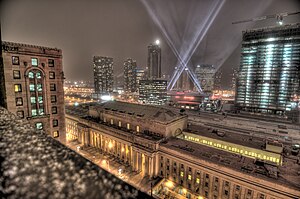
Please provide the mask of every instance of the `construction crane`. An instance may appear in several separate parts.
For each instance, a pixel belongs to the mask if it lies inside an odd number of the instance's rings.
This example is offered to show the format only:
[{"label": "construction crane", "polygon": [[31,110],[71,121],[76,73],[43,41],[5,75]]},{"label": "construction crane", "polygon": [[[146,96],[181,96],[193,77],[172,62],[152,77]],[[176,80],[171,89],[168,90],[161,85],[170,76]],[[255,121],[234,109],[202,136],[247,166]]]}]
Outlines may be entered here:
[{"label": "construction crane", "polygon": [[269,15],[258,17],[254,17],[256,18],[248,19],[234,22],[231,24],[235,24],[244,23],[258,21],[270,19],[274,19],[274,18],[276,19],[278,24],[281,25],[283,24],[283,18],[288,16],[300,14],[300,12],[292,12],[290,13],[284,13]]}]

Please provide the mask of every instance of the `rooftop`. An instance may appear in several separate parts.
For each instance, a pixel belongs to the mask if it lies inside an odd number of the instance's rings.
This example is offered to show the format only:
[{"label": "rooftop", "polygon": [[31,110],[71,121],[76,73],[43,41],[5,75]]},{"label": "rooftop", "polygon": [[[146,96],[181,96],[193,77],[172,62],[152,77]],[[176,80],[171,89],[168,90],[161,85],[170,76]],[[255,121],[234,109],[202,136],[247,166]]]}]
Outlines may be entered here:
[{"label": "rooftop", "polygon": [[6,198],[50,198],[85,198],[150,198],[149,196],[137,190],[131,186],[108,173],[73,151],[69,149],[59,142],[46,135],[43,131],[37,131],[25,120],[21,120],[1,107],[0,110],[0,156],[1,162],[0,195]]},{"label": "rooftop", "polygon": [[168,109],[162,107],[156,106],[145,105],[135,104],[117,101],[111,101],[109,102],[108,102],[97,105],[97,107],[110,111],[118,112],[123,114],[127,114],[131,116],[132,117],[137,117],[145,119],[150,119],[155,121],[159,123],[168,123],[177,120],[177,119],[187,117],[180,115],[180,114]]},{"label": "rooftop", "polygon": [[[263,165],[263,166],[255,164],[253,158],[244,157],[237,154],[231,153],[213,148],[188,141],[177,138],[170,138],[170,139],[162,143],[159,150],[172,150],[179,155],[186,157],[192,156],[197,160],[202,160],[218,164],[235,170],[241,172],[247,172],[247,174],[260,178],[286,186],[287,186],[300,191],[300,174],[299,176],[300,168],[300,164],[297,164],[295,158],[285,158],[282,166],[277,167],[267,164]],[[269,177],[274,170],[278,171],[278,175],[275,177]],[[188,158],[190,162],[193,159]]]},{"label": "rooftop", "polygon": [[[44,49],[49,50],[53,50],[61,53],[61,50],[57,48],[53,48],[49,47],[40,46],[28,44],[18,43],[6,41],[2,41],[2,50],[6,50],[6,48],[7,47],[14,47],[29,48]],[[9,49],[7,49],[7,50],[11,50]],[[16,48],[15,50],[17,50]]]}]

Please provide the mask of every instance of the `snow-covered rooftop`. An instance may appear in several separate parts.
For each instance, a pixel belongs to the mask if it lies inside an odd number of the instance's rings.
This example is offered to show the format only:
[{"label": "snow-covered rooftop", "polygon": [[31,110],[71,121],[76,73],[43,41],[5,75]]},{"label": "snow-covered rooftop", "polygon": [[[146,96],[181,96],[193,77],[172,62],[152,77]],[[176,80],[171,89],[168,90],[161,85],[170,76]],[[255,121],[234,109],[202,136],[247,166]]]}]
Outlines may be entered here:
[{"label": "snow-covered rooftop", "polygon": [[46,135],[44,132],[35,130],[26,120],[20,120],[14,115],[10,113],[5,109],[0,107],[0,194],[5,198],[77,198],[112,198],[116,199],[121,198],[149,198],[149,196],[137,190],[131,186],[105,171],[101,169],[89,161],[68,148],[59,142]]}]

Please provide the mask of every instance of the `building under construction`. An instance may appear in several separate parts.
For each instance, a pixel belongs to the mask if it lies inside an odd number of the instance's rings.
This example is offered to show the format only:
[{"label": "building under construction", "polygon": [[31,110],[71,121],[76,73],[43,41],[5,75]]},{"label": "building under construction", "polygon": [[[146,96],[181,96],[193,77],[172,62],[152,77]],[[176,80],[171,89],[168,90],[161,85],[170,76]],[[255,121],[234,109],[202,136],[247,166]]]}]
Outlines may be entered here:
[{"label": "building under construction", "polygon": [[248,112],[261,113],[265,113],[275,115],[287,116],[295,122],[299,122],[299,98],[300,88],[299,84],[300,74],[300,23],[281,26],[264,28],[252,30],[243,31],[243,38],[241,56],[241,60],[237,85],[236,104],[240,109]]}]

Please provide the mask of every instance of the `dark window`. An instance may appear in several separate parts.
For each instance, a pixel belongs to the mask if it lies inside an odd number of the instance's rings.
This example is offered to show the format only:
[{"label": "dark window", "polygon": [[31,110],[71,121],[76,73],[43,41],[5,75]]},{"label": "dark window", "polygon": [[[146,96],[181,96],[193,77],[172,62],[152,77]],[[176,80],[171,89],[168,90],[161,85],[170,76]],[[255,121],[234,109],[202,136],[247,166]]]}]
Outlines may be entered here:
[{"label": "dark window", "polygon": [[50,84],[50,91],[56,91],[56,85],[54,84]]},{"label": "dark window", "polygon": [[24,63],[25,68],[28,64],[27,62],[24,62]]},{"label": "dark window", "polygon": [[51,95],[51,103],[53,103],[57,102],[56,95]]},{"label": "dark window", "polygon": [[52,108],[51,111],[52,109],[52,114],[57,114],[57,107],[52,107]]},{"label": "dark window", "polygon": [[248,190],[247,193],[247,195],[251,195],[252,194],[252,190]]},{"label": "dark window", "polygon": [[225,190],[224,193],[227,197],[229,193],[228,190]]},{"label": "dark window", "polygon": [[227,181],[225,181],[225,186],[229,186],[229,182]]},{"label": "dark window", "polygon": [[239,191],[240,190],[240,186],[238,185],[236,185],[236,190]]},{"label": "dark window", "polygon": [[24,118],[24,111],[17,111],[17,116],[20,118]]},{"label": "dark window", "polygon": [[15,84],[14,87],[15,92],[22,92],[22,89],[21,84]]},{"label": "dark window", "polygon": [[18,70],[14,70],[13,73],[13,78],[16,79],[20,79],[21,78],[20,71]]},{"label": "dark window", "polygon": [[35,124],[37,130],[42,130],[43,128],[43,123],[41,122],[39,122]]},{"label": "dark window", "polygon": [[167,167],[167,170],[169,170],[169,164]]},{"label": "dark window", "polygon": [[208,187],[209,185],[209,183],[207,182],[205,182],[205,187]]},{"label": "dark window", "polygon": [[16,106],[22,106],[23,104],[23,102],[22,97],[17,97],[16,100]]},{"label": "dark window", "polygon": [[168,164],[170,162],[168,158],[167,161]]},{"label": "dark window", "polygon": [[204,175],[207,177],[205,178],[209,178],[209,174]]},{"label": "dark window", "polygon": [[216,176],[215,181],[217,184],[219,180]]},{"label": "dark window", "polygon": [[55,79],[55,72],[49,72],[49,79]]},{"label": "dark window", "polygon": [[209,192],[205,191],[205,197],[208,197],[208,193]]},{"label": "dark window", "polygon": [[36,58],[31,58],[31,65],[34,66],[38,66],[38,59]]},{"label": "dark window", "polygon": [[163,163],[161,163],[161,167],[163,167]]},{"label": "dark window", "polygon": [[181,168],[184,168],[184,166],[185,165],[181,164]]},{"label": "dark window", "polygon": [[191,167],[189,167],[189,171],[192,171]]},{"label": "dark window", "polygon": [[15,65],[19,65],[19,57],[17,56],[12,56],[12,64]]},{"label": "dark window", "polygon": [[50,67],[54,67],[54,60],[52,59],[48,59],[48,66]]},{"label": "dark window", "polygon": [[53,134],[54,139],[55,138],[59,137],[59,131],[54,131]]},{"label": "dark window", "polygon": [[57,127],[58,125],[58,121],[59,120],[55,119],[53,121],[53,127]]}]

